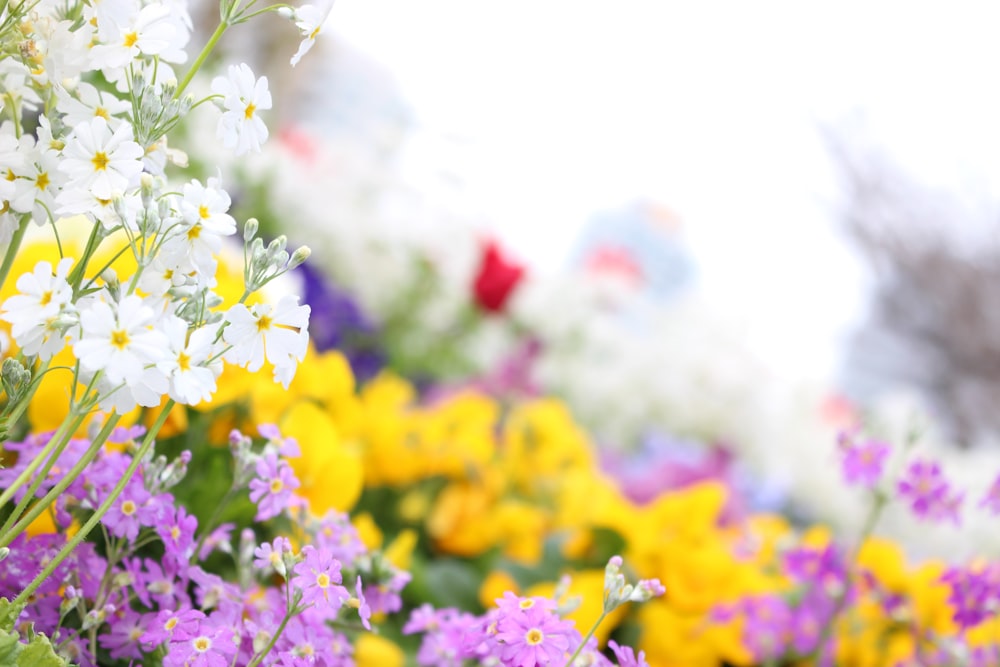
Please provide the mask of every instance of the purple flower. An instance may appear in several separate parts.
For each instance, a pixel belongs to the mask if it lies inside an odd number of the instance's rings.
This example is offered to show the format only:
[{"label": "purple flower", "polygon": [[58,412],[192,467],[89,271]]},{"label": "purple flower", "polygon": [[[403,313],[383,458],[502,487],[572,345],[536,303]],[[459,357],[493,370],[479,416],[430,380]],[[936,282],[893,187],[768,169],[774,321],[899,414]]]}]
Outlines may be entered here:
[{"label": "purple flower", "polygon": [[341,564],[325,549],[319,550],[308,544],[301,552],[305,559],[294,567],[295,576],[292,581],[293,586],[303,592],[302,604],[313,604],[322,609],[332,609],[336,611],[351,596],[347,589],[339,585],[342,581]]},{"label": "purple flower", "polygon": [[255,549],[254,553],[255,559],[253,563],[255,567],[265,571],[272,570],[283,576],[287,576],[287,573],[284,562],[284,554],[291,553],[292,549],[290,542],[286,537],[279,536],[270,543],[263,543]]},{"label": "purple flower", "polygon": [[164,667],[229,667],[237,651],[237,647],[234,641],[234,629],[223,623],[217,623],[212,619],[203,619],[187,637],[181,638],[175,633],[169,645],[167,654],[163,662]]},{"label": "purple flower", "polygon": [[183,506],[169,506],[166,511],[162,522],[156,526],[156,531],[164,545],[166,559],[173,560],[179,565],[188,563],[193,554],[194,544],[194,538],[198,524],[197,518],[189,514]]},{"label": "purple flower", "polygon": [[1000,515],[1000,475],[998,475],[993,482],[980,501],[979,507],[984,507],[994,516]]},{"label": "purple flower", "polygon": [[371,630],[370,618],[372,613],[364,595],[361,577],[358,575],[356,585],[356,596],[350,598],[348,602],[349,606],[357,608],[362,624],[367,630]]},{"label": "purple flower", "polygon": [[138,476],[127,485],[122,493],[115,501],[102,519],[102,523],[106,526],[111,534],[117,537],[123,537],[132,542],[136,540],[140,528],[155,526],[161,514],[163,507],[144,487]]},{"label": "purple flower", "polygon": [[145,644],[158,645],[166,641],[180,641],[192,638],[197,631],[205,615],[200,611],[189,608],[175,610],[169,609],[163,610],[156,614],[152,621],[146,624],[147,630],[140,640]]},{"label": "purple flower", "polygon": [[849,441],[842,445],[842,468],[845,481],[849,484],[872,488],[877,485],[882,476],[885,464],[891,450],[889,444],[876,440],[867,440],[859,444]]},{"label": "purple flower", "polygon": [[992,615],[991,604],[996,597],[992,581],[987,571],[975,571],[971,569],[954,567],[948,569],[941,579],[950,589],[948,601],[954,610],[953,620],[963,631],[977,625]]},{"label": "purple flower", "polygon": [[258,505],[258,511],[254,520],[261,521],[266,520],[279,515],[288,507],[296,503],[292,495],[292,491],[299,486],[299,482],[295,476],[289,464],[273,453],[269,453],[257,460],[256,469],[257,477],[250,481],[250,500]]},{"label": "purple flower", "polygon": [[497,631],[494,639],[500,644],[499,656],[504,664],[522,667],[531,667],[563,664],[567,653],[571,648],[571,639],[575,644],[579,639],[572,623],[561,619],[542,605],[535,604],[527,608],[515,607],[505,614],[502,610],[496,625]]},{"label": "purple flower", "polygon": [[909,464],[897,484],[897,491],[901,500],[908,503],[914,514],[921,518],[935,520],[949,515],[949,506],[954,507],[954,497],[950,493],[949,485],[936,462],[917,459]]},{"label": "purple flower", "polygon": [[608,645],[613,652],[620,667],[649,667],[645,659],[644,651],[640,651],[637,657],[632,648],[625,646],[621,646],[613,640],[609,640]]},{"label": "purple flower", "polygon": [[147,631],[147,624],[151,617],[141,615],[126,606],[108,619],[107,630],[97,638],[102,647],[109,650],[111,659],[127,658],[141,660],[140,640]]}]

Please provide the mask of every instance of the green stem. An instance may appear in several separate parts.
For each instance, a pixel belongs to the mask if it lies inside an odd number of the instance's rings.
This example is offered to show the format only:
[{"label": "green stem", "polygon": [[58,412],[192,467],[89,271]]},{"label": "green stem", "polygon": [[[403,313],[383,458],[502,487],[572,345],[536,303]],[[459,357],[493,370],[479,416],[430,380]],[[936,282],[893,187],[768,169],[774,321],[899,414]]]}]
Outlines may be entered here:
[{"label": "green stem", "polygon": [[846,565],[843,588],[836,596],[832,613],[823,628],[817,643],[811,652],[805,657],[807,662],[817,659],[833,633],[834,627],[838,618],[843,611],[846,604],[856,569],[856,561],[864,544],[872,533],[879,517],[889,499],[887,495],[876,489],[872,505],[863,525],[858,542],[856,544]]},{"label": "green stem", "polygon": [[69,420],[64,420],[57,431],[50,439],[43,449],[18,476],[0,495],[0,507],[10,501],[16,492],[35,472],[42,464],[46,458],[58,444],[59,439],[63,437],[63,433],[68,426]]},{"label": "green stem", "polygon": [[287,624],[297,611],[297,608],[290,608],[268,643],[263,650],[254,657],[247,667],[257,667],[260,663],[268,654],[282,634]]},{"label": "green stem", "polygon": [[173,99],[179,99],[185,89],[210,54],[229,25],[226,20],[222,20],[210,38],[206,45],[200,53],[178,86]]},{"label": "green stem", "polygon": [[12,237],[9,245],[5,254],[3,262],[0,266],[0,286],[3,286],[11,268],[29,224],[27,217],[22,217]]},{"label": "green stem", "polygon": [[574,652],[567,661],[563,667],[571,667],[582,650],[590,640],[603,620],[607,615],[607,611],[603,610],[600,616],[590,629],[587,634],[582,640]]},{"label": "green stem", "polygon": [[225,508],[235,497],[239,490],[234,484],[226,493],[216,506],[211,516],[202,528],[202,532],[193,552],[193,558],[198,558],[197,554],[201,551],[205,541],[210,535]]},{"label": "green stem", "polygon": [[[43,362],[37,371],[33,374],[31,384],[27,392],[13,407],[9,403],[0,414],[0,439],[6,437],[10,430],[8,426],[16,424],[28,407],[32,398],[40,385],[44,374],[50,370],[51,359]],[[7,501],[0,500],[0,505]],[[17,483],[20,485],[23,481]]]},{"label": "green stem", "polygon": [[156,421],[148,432],[139,448],[133,455],[132,461],[115,487],[83,526],[79,530],[15,599],[10,604],[15,608],[26,603],[39,587],[88,535],[108,511],[124,490],[154,443],[154,438],[167,419],[169,413],[175,403],[173,399],[168,399]]},{"label": "green stem", "polygon": [[[13,538],[9,533],[35,495],[44,480],[48,478],[50,472],[86,416],[85,412],[78,415],[72,413],[63,422],[40,453],[30,462],[29,467],[40,462],[44,462],[44,466],[35,474],[32,470],[33,478],[29,487],[18,504],[0,528],[0,547],[5,546],[11,542]],[[68,481],[73,481],[75,476]],[[54,442],[55,446],[50,448]]]},{"label": "green stem", "polygon": [[83,471],[96,457],[102,448],[107,438],[120,419],[120,415],[112,414],[84,454],[67,474],[41,499],[36,503],[26,515],[22,518],[7,533],[6,526],[0,541],[0,547],[6,546],[55,501],[69,485],[81,475]]},{"label": "green stem", "polygon": [[100,243],[98,238],[101,225],[99,223],[95,223],[92,229],[83,254],[81,258],[71,272],[68,278],[69,284],[73,287],[74,291],[78,290],[83,278],[86,267],[91,257]]}]

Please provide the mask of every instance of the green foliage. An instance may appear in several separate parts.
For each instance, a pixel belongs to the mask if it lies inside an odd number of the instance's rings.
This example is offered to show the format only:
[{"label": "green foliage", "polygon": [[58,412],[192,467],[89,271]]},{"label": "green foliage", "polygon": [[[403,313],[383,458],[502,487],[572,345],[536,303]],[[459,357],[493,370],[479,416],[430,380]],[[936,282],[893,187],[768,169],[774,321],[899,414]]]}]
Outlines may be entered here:
[{"label": "green foliage", "polygon": [[0,667],[66,667],[70,664],[64,659],[57,655],[49,639],[43,634],[35,634],[29,625],[27,630],[27,642],[22,644],[20,634],[13,629],[23,607],[12,603],[5,598],[0,600]]}]

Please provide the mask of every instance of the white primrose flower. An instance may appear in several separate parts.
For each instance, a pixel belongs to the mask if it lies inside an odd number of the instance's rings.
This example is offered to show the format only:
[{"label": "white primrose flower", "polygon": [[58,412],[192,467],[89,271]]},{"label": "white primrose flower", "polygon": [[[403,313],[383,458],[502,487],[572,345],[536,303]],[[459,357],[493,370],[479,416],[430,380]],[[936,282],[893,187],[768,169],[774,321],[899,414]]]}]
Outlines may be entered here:
[{"label": "white primrose flower", "polygon": [[107,230],[111,230],[119,226],[124,226],[133,231],[138,230],[137,219],[138,214],[142,209],[142,202],[139,194],[133,193],[114,199],[97,197],[89,189],[65,187],[57,196],[56,202],[59,206],[56,210],[57,215],[64,216],[85,215],[100,223]]},{"label": "white primrose flower", "polygon": [[73,291],[67,280],[73,259],[68,257],[60,260],[54,271],[52,265],[47,261],[38,262],[32,272],[21,275],[15,283],[19,293],[7,299],[3,305],[3,313],[0,318],[12,324],[11,334],[26,355],[37,355],[44,360],[52,357],[66,344],[62,332],[67,326],[57,321],[72,302]]},{"label": "white primrose flower", "polygon": [[[138,405],[149,408],[158,407],[169,388],[169,380],[158,367],[154,366],[142,369],[128,384],[114,383],[105,376],[101,377],[96,384],[100,396],[99,407],[107,413],[114,409],[120,414],[124,414],[134,409]],[[84,373],[81,378],[86,382],[91,379]]]},{"label": "white primrose flower", "polygon": [[23,150],[24,142],[16,137],[11,123],[7,122],[0,126],[0,201],[6,202],[16,198],[18,190],[18,185],[15,181],[17,174],[25,171],[27,164],[25,154]]},{"label": "white primrose flower", "polygon": [[34,139],[31,135],[24,135],[25,147],[30,146],[25,152],[26,164],[23,170],[16,172],[17,179],[14,193],[10,201],[11,208],[22,213],[32,213],[32,218],[37,225],[44,225],[49,221],[50,213],[55,211],[55,198],[63,183],[67,180],[65,175],[58,170],[59,160],[58,155],[44,146],[35,144]]},{"label": "white primrose flower", "polygon": [[169,353],[166,359],[158,363],[158,367],[170,380],[169,396],[179,403],[191,405],[210,400],[216,388],[216,378],[221,372],[221,360],[209,362],[217,350],[216,343],[217,327],[202,327],[193,331],[188,334],[188,323],[177,317],[171,316],[164,322],[164,329],[169,341]]},{"label": "white primrose flower", "polygon": [[[186,42],[186,36],[178,34],[178,23],[170,14],[169,8],[159,3],[152,3],[137,11],[130,12],[124,19],[120,16],[108,21],[98,23],[98,36],[101,42],[91,48],[91,66],[99,69],[120,71],[139,56],[154,56],[177,51],[177,44]],[[113,81],[119,77],[112,76]]]},{"label": "white primrose flower", "polygon": [[238,66],[229,66],[227,77],[217,77],[212,80],[212,92],[223,97],[222,104],[224,111],[219,123],[217,134],[227,148],[235,148],[236,155],[242,155],[251,150],[259,152],[262,144],[268,137],[268,129],[259,115],[259,111],[270,109],[272,102],[266,77],[255,79],[253,72],[245,63]]},{"label": "white primrose flower", "polygon": [[84,23],[74,28],[74,22],[67,20],[57,20],[53,17],[40,17],[33,22],[34,32],[32,41],[35,51],[30,58],[33,64],[31,75],[41,84],[63,81],[77,77],[88,67],[90,46],[93,38],[94,30],[92,24]]},{"label": "white primrose flower", "polygon": [[85,82],[79,82],[72,94],[64,88],[56,88],[57,98],[56,110],[63,114],[64,124],[69,127],[74,127],[98,117],[104,118],[113,131],[123,120],[119,115],[128,113],[131,109],[131,105],[128,101],[120,99],[110,92],[100,91],[94,86]]},{"label": "white primrose flower", "polygon": [[[124,382],[131,390],[154,383],[143,377],[148,367],[164,360],[168,347],[168,340],[165,334],[156,327],[156,312],[137,295],[127,295],[114,305],[95,298],[89,305],[80,307],[81,336],[73,345],[73,350],[84,370],[95,373],[101,370],[113,386]],[[164,375],[164,392],[166,388],[166,379]]]},{"label": "white primrose flower", "polygon": [[78,188],[88,189],[97,199],[109,200],[135,185],[142,170],[141,159],[144,153],[143,148],[133,141],[132,126],[124,122],[113,133],[104,117],[97,117],[89,122],[77,124],[66,144],[60,169],[69,175],[70,182],[65,185],[67,190]]},{"label": "white primrose flower", "polygon": [[290,18],[294,20],[296,26],[304,37],[297,51],[290,60],[291,65],[295,66],[312,47],[324,24],[329,15],[333,5],[333,0],[327,0],[316,5],[307,5],[291,10]]},{"label": "white primrose flower", "polygon": [[304,359],[308,343],[308,321],[311,310],[308,305],[300,306],[296,295],[284,295],[275,307],[266,304],[256,305],[250,310],[243,304],[236,304],[226,312],[225,319],[228,325],[223,331],[223,340],[232,347],[226,358],[232,363],[245,366],[250,372],[257,372],[266,360],[275,366],[275,378],[287,388],[294,374],[296,364]]}]

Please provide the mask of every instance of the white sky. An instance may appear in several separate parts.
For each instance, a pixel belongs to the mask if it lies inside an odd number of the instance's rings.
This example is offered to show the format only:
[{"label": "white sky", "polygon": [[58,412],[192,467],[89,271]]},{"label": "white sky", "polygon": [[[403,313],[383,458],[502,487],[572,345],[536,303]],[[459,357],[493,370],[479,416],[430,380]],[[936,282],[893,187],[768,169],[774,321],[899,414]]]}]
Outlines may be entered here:
[{"label": "white sky", "polygon": [[833,230],[834,178],[815,130],[821,120],[837,120],[861,109],[882,142],[929,184],[947,186],[973,179],[1000,195],[1000,5],[993,3],[839,2],[666,2],[518,0],[338,0],[330,20],[337,33],[392,71],[423,128],[434,134],[460,139],[465,149],[450,157],[460,168],[470,199],[488,215],[518,254],[543,270],[560,266],[578,229],[594,211],[646,196],[677,210],[699,263],[701,284],[718,306],[750,317],[750,342],[785,368],[826,374],[834,366],[838,336],[860,307],[863,274]]}]

